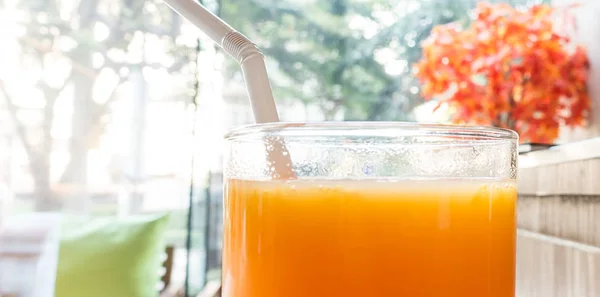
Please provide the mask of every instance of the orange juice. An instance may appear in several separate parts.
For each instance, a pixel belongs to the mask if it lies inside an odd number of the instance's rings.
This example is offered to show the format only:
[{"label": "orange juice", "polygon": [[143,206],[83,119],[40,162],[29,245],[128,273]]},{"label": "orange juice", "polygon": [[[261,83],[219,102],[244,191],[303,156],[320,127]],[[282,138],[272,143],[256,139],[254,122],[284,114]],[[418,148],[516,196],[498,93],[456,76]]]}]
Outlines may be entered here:
[{"label": "orange juice", "polygon": [[517,194],[513,181],[419,180],[390,181],[384,180],[300,180],[291,181],[263,181],[229,180],[226,187],[224,228],[223,297],[444,297],[514,297],[516,232],[515,205]]}]

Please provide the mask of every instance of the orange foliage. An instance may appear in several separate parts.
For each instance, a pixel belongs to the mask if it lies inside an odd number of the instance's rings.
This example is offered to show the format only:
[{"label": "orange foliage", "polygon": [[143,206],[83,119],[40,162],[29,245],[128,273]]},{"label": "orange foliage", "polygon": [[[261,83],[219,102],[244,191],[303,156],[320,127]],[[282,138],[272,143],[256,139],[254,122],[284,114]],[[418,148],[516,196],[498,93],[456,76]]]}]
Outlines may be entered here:
[{"label": "orange foliage", "polygon": [[475,18],[466,29],[459,28],[458,24],[452,23],[435,27],[423,44],[423,57],[415,66],[416,74],[422,84],[421,92],[426,99],[441,98],[440,104],[447,104],[453,111],[453,121],[457,123],[491,125],[517,130],[523,142],[551,143],[558,137],[559,127],[565,125],[573,127],[585,125],[590,108],[590,99],[587,92],[587,83],[589,64],[586,50],[580,46],[573,46],[567,37],[557,33],[552,22],[553,9],[546,5],[537,5],[522,13],[507,4],[494,4],[480,3],[475,10]]}]

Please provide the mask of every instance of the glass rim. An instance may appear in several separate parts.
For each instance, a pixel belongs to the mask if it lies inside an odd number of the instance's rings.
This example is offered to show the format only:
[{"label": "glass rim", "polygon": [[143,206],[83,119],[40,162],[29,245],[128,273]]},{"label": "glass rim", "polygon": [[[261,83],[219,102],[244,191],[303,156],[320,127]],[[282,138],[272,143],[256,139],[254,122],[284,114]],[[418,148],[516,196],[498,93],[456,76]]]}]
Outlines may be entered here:
[{"label": "glass rim", "polygon": [[489,126],[442,124],[421,123],[413,122],[371,121],[322,121],[320,122],[277,122],[247,125],[234,128],[225,134],[224,139],[228,141],[247,139],[261,139],[267,136],[281,137],[320,136],[342,137],[349,136],[395,137],[404,136],[411,137],[421,136],[454,137],[468,137],[491,140],[501,140],[518,141],[519,137],[515,131],[508,129]]}]

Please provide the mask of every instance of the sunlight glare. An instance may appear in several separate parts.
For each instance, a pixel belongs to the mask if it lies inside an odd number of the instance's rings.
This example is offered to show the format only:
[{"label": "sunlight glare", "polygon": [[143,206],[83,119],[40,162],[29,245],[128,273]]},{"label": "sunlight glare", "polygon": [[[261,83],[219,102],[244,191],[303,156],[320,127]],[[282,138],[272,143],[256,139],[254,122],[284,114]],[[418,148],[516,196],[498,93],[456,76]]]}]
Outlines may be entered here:
[{"label": "sunlight glare", "polygon": [[137,64],[142,62],[144,57],[143,48],[144,50],[144,34],[140,31],[136,31],[133,36],[128,46],[128,50],[126,54],[126,61],[132,64]]},{"label": "sunlight glare", "polygon": [[100,42],[104,41],[105,40],[109,37],[110,33],[110,29],[109,28],[105,23],[101,22],[96,22],[94,25],[94,29],[93,29],[95,41]]},{"label": "sunlight glare", "polygon": [[69,36],[68,36],[62,35],[64,36],[60,36],[55,39],[55,43],[60,51],[67,52],[69,52],[76,48],[78,44],[76,40]]},{"label": "sunlight glare", "polygon": [[378,32],[379,28],[378,24],[372,20],[359,15],[355,15],[350,18],[349,27],[352,30],[360,32],[362,36],[366,39],[370,39],[374,37]]},{"label": "sunlight glare", "polygon": [[73,95],[74,89],[72,85],[67,85],[61,94],[59,95],[54,104],[54,114],[52,126],[51,133],[53,139],[62,140],[66,140],[71,137],[72,117],[74,110],[73,101]]},{"label": "sunlight glare", "polygon": [[98,76],[95,81],[92,92],[92,97],[93,101],[99,104],[103,104],[109,100],[111,95],[119,82],[119,78],[113,70],[109,68],[105,68],[100,71]]},{"label": "sunlight glare", "polygon": [[[43,92],[37,89],[33,88],[29,86],[25,86],[18,88],[16,92],[10,92],[15,95],[13,96],[14,104],[21,108],[32,109],[41,109],[45,107],[46,103]],[[16,88],[12,83],[10,88]]]},{"label": "sunlight glare", "polygon": [[69,21],[72,20],[74,12],[75,12],[75,4],[79,2],[80,1],[74,0],[60,0],[58,5],[57,6],[59,10],[59,14],[61,19],[65,21]]},{"label": "sunlight glare", "polygon": [[20,123],[25,126],[30,127],[35,127],[41,125],[43,121],[43,115],[40,110],[32,109],[21,109],[16,112],[16,116]]},{"label": "sunlight glare", "polygon": [[0,31],[0,40],[10,37],[20,37],[24,36],[26,32],[26,28],[21,24],[19,24],[19,16],[23,15],[17,11],[13,10],[6,9],[4,10],[0,10],[0,28],[2,28]]},{"label": "sunlight glare", "polygon": [[119,76],[122,77],[127,77],[129,74],[130,73],[129,68],[125,67],[121,67],[119,70]]},{"label": "sunlight glare", "polygon": [[71,65],[70,60],[66,58],[58,52],[52,52],[45,55],[44,56],[43,79],[50,87],[55,88],[59,88],[63,85],[65,80],[69,74],[71,70]]},{"label": "sunlight glare", "polygon": [[0,55],[0,65],[3,65],[0,68],[0,79],[11,80],[9,79],[14,78],[14,74],[20,66],[18,57],[20,53],[20,47],[17,41],[13,38],[0,35],[0,44],[2,44],[2,55]]},{"label": "sunlight glare", "polygon": [[424,103],[416,107],[413,112],[416,120],[419,122],[442,123],[448,123],[449,121],[450,109],[448,105],[443,103],[436,111],[435,109],[438,104],[438,100],[433,100]]},{"label": "sunlight glare", "polygon": [[197,39],[200,38],[203,43],[207,43],[212,42],[207,35],[203,33],[197,28],[191,24],[186,22],[181,25],[181,35],[176,37],[175,44],[180,45],[191,47],[195,47],[197,43]]},{"label": "sunlight glare", "polygon": [[378,11],[374,11],[373,10],[372,15],[377,21],[377,22],[385,27],[391,26],[392,25],[397,21],[399,16],[397,14],[392,11],[384,10],[380,10]]},{"label": "sunlight glare", "polygon": [[103,56],[101,53],[96,52],[92,54],[92,64],[95,69],[99,69],[104,66],[105,62],[104,54]]},{"label": "sunlight glare", "polygon": [[122,49],[112,48],[108,50],[106,54],[107,56],[107,58],[116,63],[122,63],[125,61],[126,57],[126,53]]},{"label": "sunlight glare", "polygon": [[387,62],[385,65],[385,72],[389,74],[390,75],[397,76],[402,74],[406,71],[408,66],[408,62],[405,60],[392,60],[394,61]]},{"label": "sunlight glare", "polygon": [[150,34],[146,34],[144,42],[144,49],[145,61],[149,63],[158,63],[167,66],[166,63],[173,62],[173,57],[169,58],[168,49],[168,45],[162,40],[158,36]]},{"label": "sunlight glare", "polygon": [[384,48],[376,50],[375,49],[374,56],[375,60],[379,63],[383,65],[388,63],[397,58],[397,54],[396,51],[388,47],[389,48]]}]

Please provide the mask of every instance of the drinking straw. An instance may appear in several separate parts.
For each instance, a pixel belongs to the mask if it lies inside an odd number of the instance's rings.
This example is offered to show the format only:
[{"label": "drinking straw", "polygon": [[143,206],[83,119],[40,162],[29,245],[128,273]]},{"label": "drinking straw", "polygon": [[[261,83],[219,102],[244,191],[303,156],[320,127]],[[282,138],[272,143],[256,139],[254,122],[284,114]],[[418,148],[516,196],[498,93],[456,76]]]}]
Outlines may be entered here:
[{"label": "drinking straw", "polygon": [[[163,0],[167,5],[181,16],[189,21],[206,34],[226,52],[240,63],[254,117],[256,123],[278,122],[279,119],[264,60],[264,56],[256,44],[234,29],[195,0]],[[267,158],[274,171],[272,176],[283,179],[293,178],[294,174],[291,167],[291,159],[284,144],[279,140],[270,138],[267,143]]]}]

